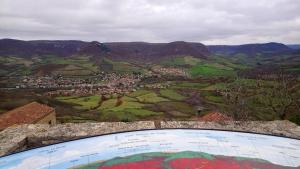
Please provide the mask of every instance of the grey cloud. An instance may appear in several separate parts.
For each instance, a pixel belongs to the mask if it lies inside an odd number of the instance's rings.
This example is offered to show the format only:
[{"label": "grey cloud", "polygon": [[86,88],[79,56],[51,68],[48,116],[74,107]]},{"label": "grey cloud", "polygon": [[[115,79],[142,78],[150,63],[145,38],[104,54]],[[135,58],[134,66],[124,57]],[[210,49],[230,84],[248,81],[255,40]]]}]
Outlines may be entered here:
[{"label": "grey cloud", "polygon": [[76,39],[89,41],[94,40],[103,42],[114,41],[133,41],[166,42],[178,40],[201,42],[208,44],[239,44],[244,43],[276,41],[286,43],[300,43],[300,1],[293,0],[200,0],[99,0],[16,0],[0,0],[0,38],[39,39]]}]

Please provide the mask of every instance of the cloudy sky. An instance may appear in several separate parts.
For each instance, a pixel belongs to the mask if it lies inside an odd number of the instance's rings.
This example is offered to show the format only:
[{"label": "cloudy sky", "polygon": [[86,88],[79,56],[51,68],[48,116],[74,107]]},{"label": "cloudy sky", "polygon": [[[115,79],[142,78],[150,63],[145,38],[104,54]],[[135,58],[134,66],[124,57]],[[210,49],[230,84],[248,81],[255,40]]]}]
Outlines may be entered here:
[{"label": "cloudy sky", "polygon": [[72,39],[89,41],[96,40],[101,42],[126,41],[167,42],[181,40],[186,41],[201,42],[207,44],[235,44],[259,42],[268,42],[273,41],[291,44],[300,43],[300,0],[0,0],[0,38],[13,38],[29,40],[34,39]]}]

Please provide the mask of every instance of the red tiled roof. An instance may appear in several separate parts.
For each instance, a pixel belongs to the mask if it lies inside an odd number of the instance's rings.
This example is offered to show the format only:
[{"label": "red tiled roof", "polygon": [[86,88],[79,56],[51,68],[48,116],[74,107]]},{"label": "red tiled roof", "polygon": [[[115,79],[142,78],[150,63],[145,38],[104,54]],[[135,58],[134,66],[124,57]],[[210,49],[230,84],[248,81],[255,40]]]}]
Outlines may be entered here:
[{"label": "red tiled roof", "polygon": [[54,111],[54,108],[50,107],[46,105],[35,102],[33,102],[28,104],[17,108],[0,115],[0,130],[4,129],[10,126],[20,124],[29,124],[34,123],[40,120],[41,119]]},{"label": "red tiled roof", "polygon": [[233,119],[224,114],[217,112],[212,112],[210,113],[209,113],[205,115],[200,118],[200,121],[218,121],[216,122],[225,121],[230,121]]}]

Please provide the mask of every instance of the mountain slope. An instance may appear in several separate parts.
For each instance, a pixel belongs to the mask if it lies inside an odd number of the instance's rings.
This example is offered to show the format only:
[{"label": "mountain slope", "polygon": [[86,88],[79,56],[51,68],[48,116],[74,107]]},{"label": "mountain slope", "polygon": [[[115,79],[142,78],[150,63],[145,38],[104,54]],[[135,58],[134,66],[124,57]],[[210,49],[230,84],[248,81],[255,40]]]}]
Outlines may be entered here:
[{"label": "mountain slope", "polygon": [[215,54],[232,55],[239,54],[244,54],[248,56],[255,56],[258,54],[269,55],[283,53],[292,52],[292,49],[285,45],[280,43],[270,42],[272,43],[257,44],[253,44],[235,45],[231,45],[233,46],[227,45],[214,45],[208,46],[210,52],[214,53]]},{"label": "mountain slope", "polygon": [[10,39],[2,39],[0,42],[0,56],[12,56],[24,58],[30,58],[36,56],[52,55],[62,57],[66,57],[74,55],[87,55],[95,57],[107,57],[113,59],[151,61],[159,60],[164,57],[188,55],[200,58],[206,58],[210,54],[206,46],[200,43],[179,42],[163,43],[128,42],[100,43],[95,41],[91,42],[75,41],[25,41]]},{"label": "mountain slope", "polygon": [[65,56],[69,56],[74,54],[81,50],[81,49],[85,47],[86,43],[87,42],[79,41],[44,41],[40,40],[36,41],[26,41],[10,39],[3,39],[1,40],[0,41],[0,56],[14,56],[23,58],[27,58],[35,56],[44,55],[50,55],[61,56],[61,57]]},{"label": "mountain slope", "polygon": [[299,51],[300,47],[300,44],[294,44],[290,45],[286,45],[290,48],[293,49],[298,49]]}]

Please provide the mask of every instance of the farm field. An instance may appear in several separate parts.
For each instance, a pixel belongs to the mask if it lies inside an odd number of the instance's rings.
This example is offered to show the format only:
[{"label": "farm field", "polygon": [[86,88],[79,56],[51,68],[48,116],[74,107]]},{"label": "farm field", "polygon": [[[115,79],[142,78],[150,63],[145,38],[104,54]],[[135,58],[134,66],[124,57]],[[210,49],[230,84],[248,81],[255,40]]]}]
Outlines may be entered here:
[{"label": "farm field", "polygon": [[[96,95],[83,97],[76,97],[72,96],[62,97],[56,97],[55,99],[60,102],[70,105],[75,109],[85,112],[84,118],[88,117],[89,112],[94,112],[91,120],[102,121],[131,121],[153,119],[194,119],[197,115],[197,105],[200,105],[195,100],[201,101],[201,105],[205,105],[205,110],[203,110],[203,114],[216,111],[222,112],[227,110],[228,106],[223,97],[214,91],[219,90],[226,90],[231,86],[237,84],[243,84],[248,90],[247,103],[251,107],[251,111],[253,111],[252,118],[259,119],[271,119],[276,118],[275,114],[271,113],[270,109],[266,108],[263,102],[261,102],[261,96],[258,94],[252,94],[252,88],[256,86],[256,81],[251,79],[238,79],[228,83],[214,83],[216,84],[205,82],[201,83],[193,82],[184,82],[180,81],[173,83],[168,89],[148,89],[146,88],[138,90],[122,96],[110,96],[110,98],[104,100],[99,96]],[[267,81],[263,81],[262,84],[267,87],[273,82]],[[296,120],[296,117],[292,116],[290,117]],[[94,118],[94,114],[97,114],[96,119]]]},{"label": "farm field", "polygon": [[232,68],[224,66],[225,65],[215,64],[201,64],[201,63],[194,66],[189,70],[190,74],[194,77],[199,76],[234,76],[235,74],[235,73],[232,69]]},{"label": "farm field", "polygon": [[[198,58],[191,56],[178,56],[165,59],[158,63],[154,63],[140,64],[123,60],[114,60],[110,58],[102,58],[95,62],[92,57],[76,55],[66,58],[49,55],[42,57],[25,58],[9,57],[0,57],[0,63],[3,67],[0,68],[0,74],[7,74],[9,71],[11,76],[20,75],[29,75],[42,76],[46,74],[50,74],[50,76],[58,76],[82,79],[90,81],[93,77],[102,76],[108,74],[122,75],[125,79],[127,75],[138,74],[141,78],[133,91],[121,94],[109,94],[104,96],[100,94],[71,95],[67,96],[44,97],[46,90],[42,91],[34,90],[32,91],[28,90],[28,95],[20,97],[17,89],[10,91],[8,95],[2,94],[2,99],[0,105],[0,113],[34,100],[47,104],[56,108],[58,121],[62,123],[71,122],[121,121],[156,120],[196,120],[207,114],[213,112],[217,112],[229,115],[232,110],[236,108],[232,105],[232,101],[225,97],[226,92],[235,93],[240,93],[239,98],[243,100],[243,110],[249,114],[248,118],[254,120],[271,120],[283,118],[266,102],[268,100],[272,102],[276,110],[279,110],[281,102],[280,99],[271,99],[271,93],[266,98],[266,92],[281,85],[273,79],[260,79],[251,76],[259,73],[259,69],[255,66],[255,62],[268,63],[267,58],[257,56],[254,60],[242,54],[237,54],[232,57],[217,55],[212,56],[208,59]],[[300,124],[300,113],[297,109],[297,104],[292,103],[286,110],[286,114],[284,118]],[[283,70],[288,70],[294,73],[298,72],[297,62],[292,64],[283,61]],[[292,97],[296,98],[300,95],[296,80],[291,85]],[[9,80],[5,79],[0,81],[3,84],[10,84],[12,87],[18,78]],[[171,71],[183,70],[187,75],[177,75]],[[270,71],[274,71],[269,67],[263,68],[263,72]],[[103,84],[100,77],[95,83]],[[237,87],[241,87],[242,92],[233,90],[237,90]],[[284,97],[279,92],[277,97]],[[200,113],[198,111],[199,107],[203,107]]]},{"label": "farm field", "polygon": [[[189,97],[182,95],[174,89],[162,89],[158,91],[151,90],[147,89],[141,89],[136,91],[120,97],[115,97],[111,96],[111,98],[103,100],[100,96],[95,95],[91,96],[79,97],[73,96],[61,97],[57,97],[54,99],[62,103],[70,105],[74,109],[80,110],[83,115],[82,119],[86,118],[89,113],[87,112],[93,112],[93,118],[95,113],[97,114],[97,119],[91,119],[91,120],[104,121],[133,121],[137,120],[158,119],[188,119],[194,117],[196,114],[196,109],[194,105],[185,101]],[[71,117],[67,116],[65,117],[68,119]],[[74,119],[77,121],[79,119]]]}]

